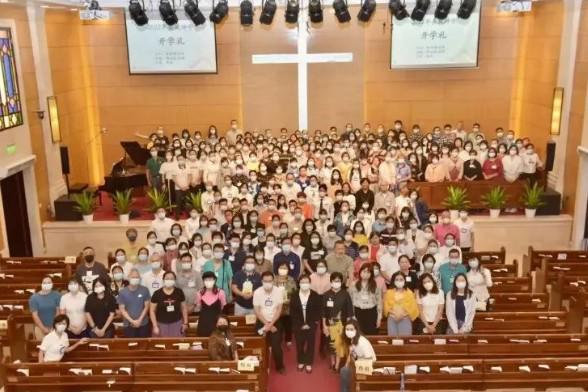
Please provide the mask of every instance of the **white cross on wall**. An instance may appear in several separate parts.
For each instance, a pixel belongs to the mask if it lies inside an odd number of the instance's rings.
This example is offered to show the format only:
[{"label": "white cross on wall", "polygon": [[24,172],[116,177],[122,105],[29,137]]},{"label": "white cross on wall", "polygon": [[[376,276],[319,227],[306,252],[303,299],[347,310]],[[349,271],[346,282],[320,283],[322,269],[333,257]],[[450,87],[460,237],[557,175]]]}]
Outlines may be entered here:
[{"label": "white cross on wall", "polygon": [[306,9],[301,9],[298,20],[297,54],[274,54],[252,55],[252,64],[298,64],[298,126],[299,130],[308,129],[308,71],[307,64],[312,63],[349,62],[353,62],[353,53],[307,53],[307,40],[309,36],[307,28],[307,21],[308,17]]}]

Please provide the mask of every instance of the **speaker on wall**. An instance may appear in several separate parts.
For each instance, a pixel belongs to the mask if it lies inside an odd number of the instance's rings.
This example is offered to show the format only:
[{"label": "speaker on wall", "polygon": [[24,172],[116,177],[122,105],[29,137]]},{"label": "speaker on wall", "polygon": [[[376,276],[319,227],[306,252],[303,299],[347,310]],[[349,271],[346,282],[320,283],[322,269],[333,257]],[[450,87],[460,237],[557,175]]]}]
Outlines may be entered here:
[{"label": "speaker on wall", "polygon": [[60,146],[60,154],[61,160],[62,174],[66,175],[70,174],[70,167],[69,162],[68,147],[66,146]]},{"label": "speaker on wall", "polygon": [[546,159],[545,170],[548,172],[553,170],[555,157],[556,144],[554,141],[550,141],[547,143],[546,150]]}]

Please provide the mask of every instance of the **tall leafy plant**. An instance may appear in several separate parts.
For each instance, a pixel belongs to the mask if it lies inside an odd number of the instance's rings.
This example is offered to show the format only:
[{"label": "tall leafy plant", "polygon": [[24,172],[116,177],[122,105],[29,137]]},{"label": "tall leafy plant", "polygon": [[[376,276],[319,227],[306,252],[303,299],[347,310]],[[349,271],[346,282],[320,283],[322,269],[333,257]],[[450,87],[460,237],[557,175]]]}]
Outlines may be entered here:
[{"label": "tall leafy plant", "polygon": [[167,192],[158,190],[157,188],[152,188],[146,193],[150,201],[150,205],[148,209],[151,212],[156,212],[159,208],[163,208],[166,210],[170,210],[176,206],[170,204]]},{"label": "tall leafy plant", "polygon": [[73,194],[72,197],[76,204],[76,206],[74,206],[74,210],[79,212],[83,215],[91,215],[95,211],[96,207],[96,196],[91,192],[85,191],[81,193]]},{"label": "tall leafy plant", "polygon": [[505,190],[502,186],[494,186],[489,192],[485,194],[481,197],[484,204],[490,209],[502,209],[506,204],[508,197]]},{"label": "tall leafy plant", "polygon": [[202,211],[201,192],[190,192],[186,197],[186,202],[190,209],[195,209],[199,212],[197,213],[202,213]]},{"label": "tall leafy plant", "polygon": [[542,199],[544,192],[536,181],[532,186],[529,181],[527,184],[525,184],[521,201],[527,209],[536,209],[546,204]]},{"label": "tall leafy plant", "polygon": [[447,186],[447,195],[442,204],[448,209],[453,210],[467,209],[470,204],[468,197],[467,190],[461,187],[457,186]]},{"label": "tall leafy plant", "polygon": [[131,189],[124,191],[116,191],[111,197],[113,202],[113,206],[118,215],[124,215],[129,214],[132,206],[133,202],[131,195]]}]

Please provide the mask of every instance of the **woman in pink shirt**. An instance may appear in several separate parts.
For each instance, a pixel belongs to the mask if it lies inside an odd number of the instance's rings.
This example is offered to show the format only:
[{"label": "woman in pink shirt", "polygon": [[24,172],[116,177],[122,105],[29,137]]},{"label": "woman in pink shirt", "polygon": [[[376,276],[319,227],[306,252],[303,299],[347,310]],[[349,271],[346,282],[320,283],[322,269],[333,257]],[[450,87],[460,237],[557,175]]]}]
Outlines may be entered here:
[{"label": "woman in pink shirt", "polygon": [[326,261],[322,260],[317,262],[316,272],[313,272],[310,277],[311,283],[311,289],[316,292],[321,296],[331,288],[330,279],[330,273],[327,272],[327,266]]},{"label": "woman in pink shirt", "polygon": [[216,327],[217,320],[223,309],[226,304],[226,297],[224,291],[216,286],[216,281],[217,279],[215,273],[211,271],[203,272],[202,278],[204,283],[204,288],[196,293],[195,300],[195,308],[200,310],[197,328],[197,336],[209,337]]},{"label": "woman in pink shirt", "polygon": [[484,163],[482,167],[482,171],[485,179],[487,180],[494,179],[503,179],[503,168],[501,159],[498,159],[496,149],[490,148],[488,151],[488,156]]},{"label": "woman in pink shirt", "polygon": [[459,151],[457,148],[453,148],[448,159],[446,160],[447,172],[447,180],[452,181],[458,181],[462,179],[463,175],[463,168],[464,170],[463,162],[459,156]]},{"label": "woman in pink shirt", "polygon": [[436,154],[431,156],[431,161],[427,167],[425,171],[425,180],[428,182],[443,182],[447,176],[447,165],[440,163],[439,158]]}]

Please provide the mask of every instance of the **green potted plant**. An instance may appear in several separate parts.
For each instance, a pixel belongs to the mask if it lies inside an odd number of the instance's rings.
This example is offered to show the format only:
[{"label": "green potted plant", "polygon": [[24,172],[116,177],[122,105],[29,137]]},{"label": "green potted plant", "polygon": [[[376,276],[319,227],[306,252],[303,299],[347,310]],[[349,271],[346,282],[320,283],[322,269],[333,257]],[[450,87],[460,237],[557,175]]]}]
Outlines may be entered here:
[{"label": "green potted plant", "polygon": [[505,189],[501,186],[494,186],[489,192],[481,196],[483,202],[489,209],[491,218],[498,218],[500,214],[501,210],[505,205],[508,198],[505,192]]},{"label": "green potted plant", "polygon": [[452,221],[457,220],[459,215],[459,210],[468,208],[470,204],[467,193],[467,189],[457,186],[447,186],[447,195],[442,204],[450,210],[451,217]]},{"label": "green potted plant", "polygon": [[525,183],[523,194],[521,200],[525,207],[525,214],[527,218],[535,218],[537,208],[545,204],[542,199],[544,192],[539,186],[536,181],[532,186],[528,181],[526,185]]},{"label": "green potted plant", "polygon": [[191,209],[197,209],[195,210],[199,212],[197,213],[202,213],[201,198],[201,192],[190,192],[186,197],[186,202],[187,206]]},{"label": "green potted plant", "polygon": [[111,197],[113,202],[113,206],[119,217],[120,222],[124,224],[129,224],[129,216],[131,208],[133,201],[131,195],[131,189],[124,191],[116,191]]},{"label": "green potted plant", "polygon": [[84,222],[89,224],[89,223],[93,222],[93,213],[96,208],[96,197],[92,192],[84,191],[85,192],[73,194],[72,197],[76,204],[73,210],[80,212],[82,215]]},{"label": "green potted plant", "polygon": [[163,191],[159,191],[157,188],[153,188],[147,191],[147,195],[150,201],[150,206],[148,210],[154,213],[160,208],[164,208],[164,209],[169,211],[174,207],[169,201],[167,192]]}]

